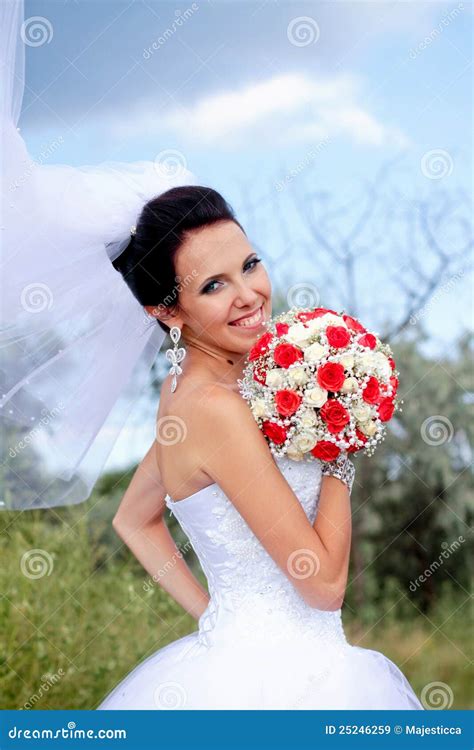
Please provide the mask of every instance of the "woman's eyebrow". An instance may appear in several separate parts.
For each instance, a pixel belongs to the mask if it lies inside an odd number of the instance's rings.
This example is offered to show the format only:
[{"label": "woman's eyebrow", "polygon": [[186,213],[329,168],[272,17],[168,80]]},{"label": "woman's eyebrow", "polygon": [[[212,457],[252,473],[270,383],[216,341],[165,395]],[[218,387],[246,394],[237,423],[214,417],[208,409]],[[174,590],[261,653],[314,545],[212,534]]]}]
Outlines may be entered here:
[{"label": "woman's eyebrow", "polygon": [[[225,273],[217,273],[210,276],[209,276],[201,283],[200,288],[201,288],[206,285],[205,284],[211,280],[219,279],[226,275]],[[242,266],[243,265],[253,256],[256,254],[254,250],[253,252],[248,255],[243,262]]]}]

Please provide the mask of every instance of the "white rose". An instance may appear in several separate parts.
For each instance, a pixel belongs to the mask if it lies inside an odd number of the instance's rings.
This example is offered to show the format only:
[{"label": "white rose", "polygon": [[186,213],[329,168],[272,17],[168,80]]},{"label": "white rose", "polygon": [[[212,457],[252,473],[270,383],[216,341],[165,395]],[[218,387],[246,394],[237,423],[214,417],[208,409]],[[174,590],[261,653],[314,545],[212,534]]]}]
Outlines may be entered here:
[{"label": "white rose", "polygon": [[307,409],[299,414],[299,423],[302,428],[308,428],[314,426],[317,422],[317,418],[315,413],[313,409]]},{"label": "white rose", "polygon": [[359,423],[358,427],[363,433],[369,437],[373,436],[376,433],[377,429],[376,425],[374,421],[371,420],[363,423]]},{"label": "white rose", "polygon": [[293,443],[290,443],[287,448],[286,455],[291,459],[297,461],[301,460],[304,458],[304,454],[299,451]]},{"label": "white rose", "polygon": [[303,397],[303,401],[308,404],[315,407],[321,407],[327,401],[328,395],[328,391],[319,387],[320,386],[315,386],[315,387],[307,389]]},{"label": "white rose", "polygon": [[312,336],[319,332],[325,328],[325,324],[321,322],[323,317],[317,317],[319,318],[314,318],[307,321],[308,329]]},{"label": "white rose", "polygon": [[373,370],[375,364],[374,360],[374,356],[372,352],[366,352],[357,356],[357,363],[359,368],[364,372],[369,372]]},{"label": "white rose", "polygon": [[344,320],[341,316],[336,315],[332,313],[326,313],[318,319],[322,322],[324,328],[330,325],[333,326],[342,326],[348,328]]},{"label": "white rose", "polygon": [[307,321],[307,324],[311,333],[313,337],[320,332],[325,330],[328,325],[341,325],[345,326],[344,321],[339,317],[332,314],[326,314],[324,315]]},{"label": "white rose", "polygon": [[304,454],[311,450],[315,446],[317,442],[317,438],[313,434],[309,432],[302,432],[294,438],[293,442],[297,450]]},{"label": "white rose", "polygon": [[349,377],[345,379],[345,380],[342,387],[342,392],[347,393],[349,393],[357,390],[358,384],[357,380],[353,377]]},{"label": "white rose", "polygon": [[262,418],[270,416],[268,408],[266,403],[264,399],[258,398],[252,403],[251,409],[254,416]]},{"label": "white rose", "polygon": [[391,367],[387,357],[383,352],[377,352],[373,354],[374,365],[377,371],[380,376],[388,380],[391,374]]},{"label": "white rose", "polygon": [[304,352],[304,358],[308,363],[312,364],[316,363],[322,359],[328,352],[328,347],[315,342],[306,348]]},{"label": "white rose", "polygon": [[271,388],[280,388],[284,383],[286,372],[285,368],[274,368],[276,369],[269,370],[266,375],[266,385]]},{"label": "white rose", "polygon": [[295,386],[304,385],[308,381],[309,377],[304,368],[300,366],[296,366],[288,369],[288,377],[290,384]]},{"label": "white rose", "polygon": [[358,402],[352,409],[352,413],[355,419],[361,422],[365,422],[370,419],[371,415],[371,410],[369,406],[360,402]]},{"label": "white rose", "polygon": [[310,336],[310,331],[300,322],[290,326],[288,331],[285,335],[285,337],[289,342],[294,344],[298,346],[303,346],[309,342]]},{"label": "white rose", "polygon": [[339,361],[343,366],[345,370],[352,370],[354,366],[354,357],[352,354],[348,353],[344,354],[340,357]]}]

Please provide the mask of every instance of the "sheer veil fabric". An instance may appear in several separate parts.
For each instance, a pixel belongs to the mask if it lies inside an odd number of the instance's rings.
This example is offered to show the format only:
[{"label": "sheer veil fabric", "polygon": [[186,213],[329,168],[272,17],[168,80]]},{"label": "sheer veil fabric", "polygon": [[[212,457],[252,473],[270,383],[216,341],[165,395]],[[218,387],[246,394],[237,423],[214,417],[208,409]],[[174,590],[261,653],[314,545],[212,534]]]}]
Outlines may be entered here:
[{"label": "sheer veil fabric", "polygon": [[154,160],[129,163],[107,161],[95,166],[74,167],[64,164],[43,164],[31,157],[18,127],[24,88],[23,0],[4,0],[0,5],[1,121],[2,201],[1,214],[2,301],[0,338],[1,358],[0,416],[2,435],[3,492],[0,508],[22,510],[80,503],[88,498],[135,403],[150,381],[151,368],[166,335],[137,302],[110,260],[125,243],[144,203],[175,185],[196,183],[193,175],[183,169],[174,180]]}]

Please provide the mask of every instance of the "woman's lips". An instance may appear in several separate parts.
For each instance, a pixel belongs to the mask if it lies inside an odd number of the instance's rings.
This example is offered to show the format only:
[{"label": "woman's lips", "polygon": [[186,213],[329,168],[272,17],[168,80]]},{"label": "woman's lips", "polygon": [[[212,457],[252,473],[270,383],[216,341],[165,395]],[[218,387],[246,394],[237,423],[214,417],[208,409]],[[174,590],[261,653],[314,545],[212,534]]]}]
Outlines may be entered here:
[{"label": "woman's lips", "polygon": [[264,318],[263,307],[263,303],[255,314],[249,317],[242,319],[239,321],[228,323],[234,327],[250,329],[254,329],[261,326]]}]

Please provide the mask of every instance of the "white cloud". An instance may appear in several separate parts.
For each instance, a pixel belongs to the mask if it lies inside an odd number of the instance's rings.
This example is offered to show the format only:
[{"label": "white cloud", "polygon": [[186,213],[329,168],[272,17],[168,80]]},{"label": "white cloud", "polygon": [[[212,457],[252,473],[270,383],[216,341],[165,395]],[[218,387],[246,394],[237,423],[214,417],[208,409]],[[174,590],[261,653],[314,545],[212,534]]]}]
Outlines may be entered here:
[{"label": "white cloud", "polygon": [[362,82],[353,75],[345,74],[311,78],[306,74],[291,73],[277,76],[230,91],[225,91],[201,97],[193,106],[174,109],[163,116],[158,114],[145,103],[134,108],[128,119],[115,121],[111,126],[118,137],[145,134],[158,134],[163,129],[198,144],[234,148],[236,143],[252,137],[252,143],[270,141],[274,144],[289,145],[316,137],[320,138],[344,136],[358,144],[377,147],[387,144],[405,145],[409,142],[402,132],[379,121],[358,102],[362,97]]}]

